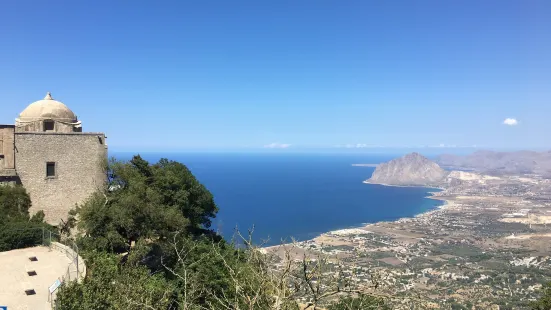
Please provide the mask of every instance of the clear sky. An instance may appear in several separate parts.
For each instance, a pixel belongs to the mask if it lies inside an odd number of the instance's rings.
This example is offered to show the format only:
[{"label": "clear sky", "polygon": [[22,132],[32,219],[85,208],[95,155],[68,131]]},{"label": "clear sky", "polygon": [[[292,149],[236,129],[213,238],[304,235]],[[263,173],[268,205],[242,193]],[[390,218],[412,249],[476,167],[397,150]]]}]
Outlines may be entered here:
[{"label": "clear sky", "polygon": [[82,120],[84,130],[106,132],[111,150],[243,149],[269,147],[294,149],[345,146],[430,146],[445,145],[491,147],[551,147],[551,1],[542,0],[494,1],[326,1],[322,0],[282,1],[2,1],[0,12],[0,123],[10,124],[29,103],[43,98],[47,91],[70,107]]}]

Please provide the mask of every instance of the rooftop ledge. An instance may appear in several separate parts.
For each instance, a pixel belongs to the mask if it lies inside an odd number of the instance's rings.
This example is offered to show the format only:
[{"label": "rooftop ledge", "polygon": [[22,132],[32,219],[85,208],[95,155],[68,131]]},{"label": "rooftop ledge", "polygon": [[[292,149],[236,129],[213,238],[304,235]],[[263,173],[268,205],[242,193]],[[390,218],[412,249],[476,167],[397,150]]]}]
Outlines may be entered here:
[{"label": "rooftop ledge", "polygon": [[16,170],[14,169],[0,169],[0,177],[13,177],[17,176]]},{"label": "rooftop ledge", "polygon": [[91,135],[95,136],[100,135],[105,135],[105,133],[97,132],[71,132],[67,133],[63,132],[26,132],[28,131],[17,132],[16,130],[15,135]]}]

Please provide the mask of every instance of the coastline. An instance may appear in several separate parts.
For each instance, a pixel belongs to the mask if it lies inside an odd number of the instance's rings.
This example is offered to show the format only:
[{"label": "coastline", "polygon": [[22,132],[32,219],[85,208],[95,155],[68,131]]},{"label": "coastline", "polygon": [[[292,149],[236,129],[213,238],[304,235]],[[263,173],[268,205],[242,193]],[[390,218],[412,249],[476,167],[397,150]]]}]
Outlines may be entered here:
[{"label": "coastline", "polygon": [[436,186],[420,185],[398,185],[394,184],[378,183],[369,182],[369,180],[366,180],[361,183],[373,185],[378,185],[392,187],[408,187],[425,188],[434,189],[445,190],[445,188]]},{"label": "coastline", "polygon": [[377,167],[381,164],[352,164],[352,166],[359,167]]},{"label": "coastline", "polygon": [[[310,240],[314,240],[322,236],[335,235],[345,235],[349,232],[348,234],[357,234],[359,230],[364,230],[366,234],[371,232],[367,229],[370,227],[377,226],[384,223],[395,223],[395,224],[412,219],[426,217],[442,211],[448,208],[452,205],[451,201],[445,197],[438,196],[434,196],[434,192],[427,192],[430,194],[424,198],[436,200],[444,202],[443,204],[432,209],[421,212],[412,216],[406,217],[402,217],[392,221],[379,221],[372,223],[367,223],[361,226],[341,229],[335,230],[320,234],[320,235]],[[394,187],[419,187],[424,188],[431,189],[446,190],[443,188],[432,187],[424,186],[417,186],[395,185],[387,184],[371,183],[364,180],[363,184],[380,185]]]},{"label": "coastline", "polygon": [[[371,223],[364,223],[358,226],[352,226],[347,228],[337,229],[322,233],[310,239],[301,241],[297,241],[298,243],[305,242],[314,242],[318,239],[329,236],[338,236],[359,234],[364,233],[366,234],[371,233],[367,228],[386,223],[400,223],[407,220],[429,216],[444,210],[452,205],[450,200],[440,196],[433,196],[437,192],[428,191],[429,195],[424,198],[442,201],[442,205],[430,209],[411,216],[398,218],[398,219],[390,221],[379,221]],[[391,187],[413,187],[431,189],[436,189],[442,191],[446,189],[442,188],[425,186],[417,186],[397,185],[373,183],[363,181],[364,184],[388,186]],[[261,247],[263,251],[268,251],[283,246],[291,244],[292,243],[283,243],[285,244],[274,245],[265,247]]]},{"label": "coastline", "polygon": [[[379,288],[385,295],[412,294],[428,303],[438,300],[447,300],[451,295],[458,301],[478,302],[476,306],[486,309],[510,300],[511,296],[519,296],[520,300],[533,300],[539,296],[544,283],[549,281],[551,229],[548,225],[551,212],[548,195],[551,183],[538,178],[520,179],[516,176],[487,179],[483,177],[467,178],[458,186],[445,183],[438,187],[421,186],[427,191],[425,198],[441,201],[438,205],[427,203],[412,211],[420,213],[395,219],[383,220],[326,232],[312,239],[264,250],[277,256],[290,255],[291,259],[300,259],[307,256],[316,259],[321,255],[332,263],[340,264],[345,272],[358,274],[357,283],[372,285],[364,270],[375,270],[380,277]],[[510,284],[505,291],[501,286],[493,286],[495,274],[509,274]],[[400,185],[380,184],[363,181],[367,184],[401,187],[413,187]],[[511,192],[511,188],[529,188],[525,191]],[[518,268],[521,272],[510,273],[511,268]],[[481,301],[480,292],[484,292],[485,300]],[[526,277],[533,277],[534,281],[526,281]],[[422,210],[425,205],[430,209]]]}]

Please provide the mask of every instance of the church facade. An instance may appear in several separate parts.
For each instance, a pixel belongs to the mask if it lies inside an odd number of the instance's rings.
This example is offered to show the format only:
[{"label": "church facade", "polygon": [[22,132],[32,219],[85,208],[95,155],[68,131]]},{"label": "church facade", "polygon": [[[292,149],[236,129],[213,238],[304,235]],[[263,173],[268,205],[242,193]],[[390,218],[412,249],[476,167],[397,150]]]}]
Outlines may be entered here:
[{"label": "church facade", "polygon": [[83,132],[81,123],[73,112],[64,104],[56,100],[48,93],[45,98],[29,105],[17,118],[14,125],[0,125],[0,183],[6,184],[13,183],[22,184],[30,195],[32,203],[31,214],[41,210],[45,212],[47,222],[56,226],[67,219],[69,210],[73,209],[75,205],[83,202],[94,192],[103,188],[106,181],[106,174],[105,167],[107,159],[107,148],[105,133]]}]

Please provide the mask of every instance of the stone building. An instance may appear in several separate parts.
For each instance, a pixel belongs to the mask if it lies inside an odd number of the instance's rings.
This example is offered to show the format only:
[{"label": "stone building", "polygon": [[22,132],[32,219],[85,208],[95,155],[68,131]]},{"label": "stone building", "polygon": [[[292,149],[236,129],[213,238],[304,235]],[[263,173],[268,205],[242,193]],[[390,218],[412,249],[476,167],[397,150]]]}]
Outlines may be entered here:
[{"label": "stone building", "polygon": [[107,147],[104,133],[83,132],[81,124],[77,117],[67,106],[56,100],[48,93],[44,99],[34,102],[21,112],[14,125],[0,125],[0,183],[20,183],[25,187],[31,198],[32,202],[31,214],[39,210],[43,210],[49,223],[55,225],[67,219],[68,213],[75,205],[84,201],[94,192],[104,186],[106,179],[106,174],[104,169],[107,158]]}]

